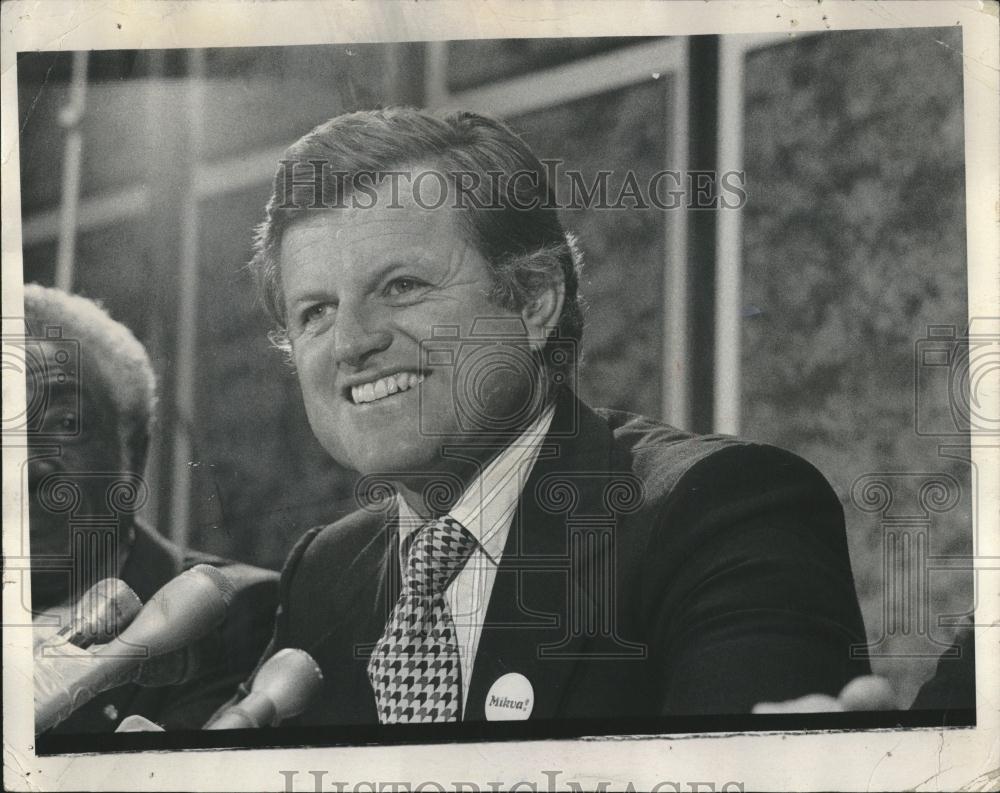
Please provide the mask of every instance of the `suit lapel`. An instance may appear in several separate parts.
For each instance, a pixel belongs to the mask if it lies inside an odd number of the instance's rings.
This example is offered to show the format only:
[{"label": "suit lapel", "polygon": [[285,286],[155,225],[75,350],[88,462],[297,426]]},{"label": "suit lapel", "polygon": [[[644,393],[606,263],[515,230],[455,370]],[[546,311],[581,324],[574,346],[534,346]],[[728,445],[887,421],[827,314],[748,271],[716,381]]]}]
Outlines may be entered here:
[{"label": "suit lapel", "polygon": [[[336,580],[331,586],[329,570],[337,570],[336,560],[331,561],[324,577],[309,577],[326,581],[326,591],[312,593],[311,597],[323,598],[310,604],[310,612],[322,614],[325,623],[323,631],[307,645],[301,645],[321,664],[326,680],[325,701],[312,711],[306,721],[321,723],[378,723],[375,700],[367,675],[367,663],[372,648],[379,639],[399,592],[398,540],[396,514],[374,518],[369,540],[358,552],[345,570],[338,570]],[[316,636],[315,626],[303,626],[306,633]],[[326,608],[315,609],[316,602],[325,602]]]},{"label": "suit lapel", "polygon": [[580,543],[570,524],[578,517],[597,514],[602,510],[602,487],[588,486],[588,477],[606,477],[611,468],[611,434],[606,424],[568,392],[558,403],[552,425],[522,492],[495,581],[476,658],[464,720],[483,721],[490,688],[501,676],[514,672],[524,675],[533,687],[532,719],[544,719],[558,716],[572,676],[588,642],[585,632],[576,628],[582,610],[592,611],[594,594],[580,568],[603,564],[601,544]]}]

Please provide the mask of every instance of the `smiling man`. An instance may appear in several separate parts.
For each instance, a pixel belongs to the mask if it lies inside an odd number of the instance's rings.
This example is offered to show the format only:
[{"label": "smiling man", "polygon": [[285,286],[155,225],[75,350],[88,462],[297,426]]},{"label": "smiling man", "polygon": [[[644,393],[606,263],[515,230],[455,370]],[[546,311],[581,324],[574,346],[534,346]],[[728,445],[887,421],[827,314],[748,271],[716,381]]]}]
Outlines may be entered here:
[{"label": "smiling man", "polygon": [[838,500],[818,471],[788,452],[731,438],[693,436],[647,418],[587,407],[574,392],[583,322],[577,290],[580,254],[560,223],[544,168],[524,143],[499,121],[467,112],[442,115],[396,108],[341,116],[318,127],[289,148],[279,167],[252,261],[265,304],[278,324],[277,339],[294,362],[311,428],[330,456],[360,473],[361,510],[336,523],[306,532],[286,563],[272,651],[293,645],[311,652],[324,671],[326,690],[297,721],[333,725],[748,713],[758,702],[782,702],[816,692],[834,696],[868,664],[851,659],[850,645],[865,642]]},{"label": "smiling man", "polygon": [[[371,206],[316,212],[290,227],[282,238],[280,252],[282,289],[288,336],[309,420],[317,437],[334,459],[362,473],[398,472],[407,488],[406,472],[425,474],[455,468],[455,461],[440,452],[449,444],[493,446],[497,435],[525,430],[516,417],[534,418],[526,408],[539,401],[541,367],[530,365],[562,309],[564,288],[557,279],[518,310],[496,304],[489,262],[467,237],[459,212],[434,209],[404,184],[395,196],[389,186],[378,188]],[[469,353],[477,353],[474,333],[478,320],[503,321],[525,335],[522,340],[509,334],[499,342],[524,365],[511,372],[511,366],[481,366],[473,375],[481,380],[476,394],[463,394],[458,380],[467,369]],[[430,329],[453,327],[457,357],[437,366],[421,353],[428,346]],[[488,419],[483,426],[461,427],[455,412],[478,408]],[[404,499],[423,515],[430,512],[410,487]],[[414,169],[414,185],[426,172],[430,164]]]}]

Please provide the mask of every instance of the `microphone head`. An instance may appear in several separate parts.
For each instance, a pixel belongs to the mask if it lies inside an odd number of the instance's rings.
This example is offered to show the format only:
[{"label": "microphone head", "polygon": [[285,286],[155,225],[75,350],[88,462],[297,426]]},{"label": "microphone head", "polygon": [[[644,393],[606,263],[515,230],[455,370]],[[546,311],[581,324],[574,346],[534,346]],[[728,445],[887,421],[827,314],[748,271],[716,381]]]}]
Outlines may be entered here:
[{"label": "microphone head", "polygon": [[72,606],[70,619],[55,635],[48,638],[41,645],[43,655],[59,654],[59,649],[67,644],[82,648],[109,641],[130,624],[142,606],[141,600],[125,582],[116,578],[105,578],[92,585]]},{"label": "microphone head", "polygon": [[86,593],[78,605],[81,610],[77,612],[80,623],[80,640],[74,643],[85,648],[91,644],[109,641],[130,624],[142,607],[142,601],[134,591],[122,580],[115,578],[108,578],[100,581]]},{"label": "microphone head", "polygon": [[152,658],[180,649],[204,636],[223,621],[234,593],[232,582],[219,570],[208,565],[198,565],[182,573],[161,587],[138,613],[132,623],[112,642],[97,648],[96,653],[102,655],[118,655],[124,653]]},{"label": "microphone head", "polygon": [[127,732],[165,732],[164,728],[148,719],[138,714],[126,716],[115,730],[116,733]]},{"label": "microphone head", "polygon": [[262,665],[251,685],[251,694],[264,694],[274,703],[277,722],[300,714],[321,691],[323,683],[323,675],[316,661],[304,650],[297,648],[285,648],[276,653]]},{"label": "microphone head", "polygon": [[208,576],[216,586],[227,609],[231,603],[236,591],[236,587],[232,580],[216,567],[206,564],[200,564],[191,568],[186,572],[191,573],[196,572]]}]

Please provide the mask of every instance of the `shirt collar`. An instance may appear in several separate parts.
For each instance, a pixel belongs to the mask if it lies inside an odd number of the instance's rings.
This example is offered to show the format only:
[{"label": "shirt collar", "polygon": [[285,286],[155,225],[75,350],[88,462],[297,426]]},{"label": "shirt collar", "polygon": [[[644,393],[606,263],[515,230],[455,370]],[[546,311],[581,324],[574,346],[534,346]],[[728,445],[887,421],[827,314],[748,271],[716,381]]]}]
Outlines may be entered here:
[{"label": "shirt collar", "polygon": [[[551,404],[518,438],[502,450],[480,473],[470,484],[448,514],[468,530],[479,543],[483,551],[494,564],[499,564],[511,522],[521,491],[538,455],[539,449],[551,425],[555,408]],[[400,548],[406,548],[406,539],[426,522],[413,512],[402,496],[397,493]]]}]

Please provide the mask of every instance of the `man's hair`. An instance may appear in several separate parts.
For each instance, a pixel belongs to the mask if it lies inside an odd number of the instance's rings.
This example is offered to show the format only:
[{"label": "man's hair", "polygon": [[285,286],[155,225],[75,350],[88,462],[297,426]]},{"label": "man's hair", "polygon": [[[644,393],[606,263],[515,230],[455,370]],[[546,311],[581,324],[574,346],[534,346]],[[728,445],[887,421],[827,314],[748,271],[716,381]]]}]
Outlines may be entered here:
[{"label": "man's hair", "polygon": [[[466,197],[472,196],[460,217],[469,240],[488,262],[493,282],[490,298],[495,305],[517,311],[546,284],[561,280],[564,286],[564,303],[556,328],[559,338],[570,340],[554,360],[548,355],[553,345],[547,345],[542,357],[551,372],[566,371],[575,364],[575,352],[582,337],[583,319],[578,289],[581,258],[573,237],[565,232],[557,216],[554,186],[549,183],[545,169],[529,148],[510,128],[496,119],[466,111],[438,114],[405,107],[342,114],[320,125],[287,148],[274,180],[264,220],[256,229],[251,267],[265,308],[281,329],[275,338],[281,344],[287,320],[282,289],[279,258],[282,235],[294,222],[308,216],[311,206],[324,205],[334,193],[341,202],[364,177],[424,164],[437,168],[447,181],[452,198],[458,198],[457,179],[479,179],[474,189],[465,184]],[[316,162],[322,163],[319,194],[313,182],[313,194],[301,201],[302,176],[296,175],[297,187],[287,176],[287,168],[316,174]],[[503,182],[489,175],[503,174]]]},{"label": "man's hair", "polygon": [[46,327],[58,327],[64,340],[77,340],[85,372],[96,369],[100,377],[101,394],[111,399],[117,414],[116,434],[124,457],[123,463],[132,471],[142,471],[156,404],[156,380],[148,355],[144,347],[127,327],[111,318],[99,304],[87,298],[36,284],[27,284],[24,288],[25,319],[30,337],[38,337],[44,345]]}]

